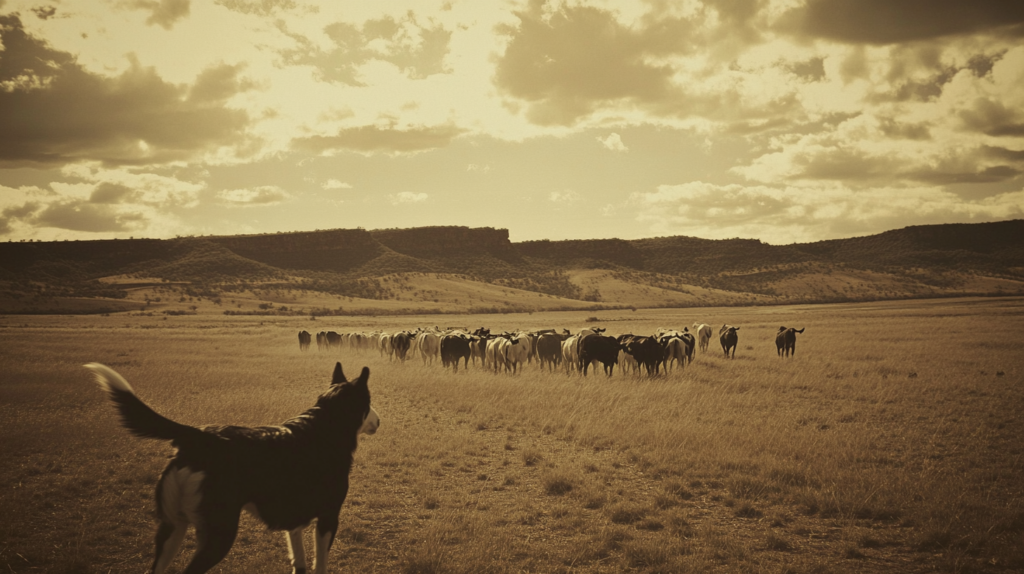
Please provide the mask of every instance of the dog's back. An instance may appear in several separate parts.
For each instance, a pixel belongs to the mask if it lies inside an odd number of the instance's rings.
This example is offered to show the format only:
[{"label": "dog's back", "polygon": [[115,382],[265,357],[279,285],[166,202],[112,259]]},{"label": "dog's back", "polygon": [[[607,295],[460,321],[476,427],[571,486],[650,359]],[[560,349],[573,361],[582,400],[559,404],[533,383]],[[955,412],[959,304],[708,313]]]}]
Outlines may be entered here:
[{"label": "dog's back", "polygon": [[223,559],[233,543],[241,510],[247,508],[273,529],[287,531],[292,564],[297,572],[306,568],[301,541],[301,529],[317,520],[317,572],[325,572],[326,557],[338,525],[338,515],[348,491],[348,477],[359,432],[373,434],[380,420],[371,407],[367,382],[370,370],[364,368],[359,379],[348,383],[338,362],[328,391],[319,397],[315,406],[281,425],[261,427],[209,426],[198,428],[171,421],[144,404],[124,378],[107,366],[94,363],[86,365],[116,405],[123,425],[137,436],[171,441],[178,450],[165,469],[157,486],[157,513],[160,523],[157,532],[153,572],[163,572],[176,554],[189,524],[196,525],[197,550],[185,573],[203,573]]}]

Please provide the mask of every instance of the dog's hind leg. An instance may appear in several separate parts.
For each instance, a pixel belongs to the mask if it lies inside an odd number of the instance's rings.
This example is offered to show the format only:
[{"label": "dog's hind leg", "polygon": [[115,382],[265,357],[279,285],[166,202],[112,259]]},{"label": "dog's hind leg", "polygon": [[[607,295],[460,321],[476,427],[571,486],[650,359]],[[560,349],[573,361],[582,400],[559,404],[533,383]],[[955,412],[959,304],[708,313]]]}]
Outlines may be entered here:
[{"label": "dog's hind leg", "polygon": [[206,520],[196,526],[197,550],[189,564],[182,574],[203,574],[220,562],[229,552],[237,534],[240,509],[232,515],[208,516]]},{"label": "dog's hind leg", "polygon": [[306,574],[306,570],[307,564],[302,537],[303,533],[303,527],[286,532],[286,537],[288,545],[290,563],[293,569],[293,574]]},{"label": "dog's hind leg", "polygon": [[168,521],[161,521],[156,534],[156,545],[155,556],[152,568],[153,574],[161,574],[166,571],[168,567],[178,552],[187,531],[187,523],[178,524]]}]

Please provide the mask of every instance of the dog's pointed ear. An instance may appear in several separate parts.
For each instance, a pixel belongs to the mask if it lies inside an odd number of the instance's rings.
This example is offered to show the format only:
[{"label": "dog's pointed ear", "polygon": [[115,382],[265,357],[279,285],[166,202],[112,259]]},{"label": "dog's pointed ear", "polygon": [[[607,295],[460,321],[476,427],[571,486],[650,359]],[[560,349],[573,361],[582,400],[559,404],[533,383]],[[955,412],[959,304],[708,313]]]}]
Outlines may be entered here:
[{"label": "dog's pointed ear", "polygon": [[359,378],[352,383],[358,386],[367,386],[369,375],[370,373],[369,368],[364,366],[360,374]]},{"label": "dog's pointed ear", "polygon": [[343,372],[341,363],[337,362],[332,376],[332,380],[331,384],[335,385],[348,382]]}]

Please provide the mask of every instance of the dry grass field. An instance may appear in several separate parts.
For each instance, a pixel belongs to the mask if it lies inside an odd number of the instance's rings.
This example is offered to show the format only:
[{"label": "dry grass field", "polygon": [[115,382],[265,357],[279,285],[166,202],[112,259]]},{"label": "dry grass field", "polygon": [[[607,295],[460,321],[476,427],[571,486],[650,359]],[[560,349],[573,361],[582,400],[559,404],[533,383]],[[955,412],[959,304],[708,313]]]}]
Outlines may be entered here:
[{"label": "dry grass field", "polygon": [[[331,554],[331,572],[431,573],[766,572],[1024,572],[1024,305],[1021,297],[810,306],[387,317],[239,317],[214,314],[187,316],[0,316],[0,569],[7,572],[110,573],[144,571],[152,561],[153,485],[170,452],[168,444],[132,438],[120,427],[111,406],[81,364],[97,360],[119,370],[154,409],[182,423],[275,424],[309,407],[328,384],[334,361],[341,360],[350,375],[369,365],[371,393],[383,421],[377,434],[360,442],[338,539]],[[716,341],[687,368],[659,377],[573,375],[541,372],[535,363],[516,376],[486,372],[476,366],[455,374],[416,358],[393,364],[374,352],[299,352],[298,330],[362,331],[451,325],[505,329],[606,327],[611,334],[690,326],[694,321],[741,326],[736,358],[725,360]],[[245,515],[236,545],[217,573],[287,573],[284,539]],[[780,325],[806,328],[793,359],[777,358],[773,336]],[[181,568],[193,548],[189,542],[173,568]]]}]

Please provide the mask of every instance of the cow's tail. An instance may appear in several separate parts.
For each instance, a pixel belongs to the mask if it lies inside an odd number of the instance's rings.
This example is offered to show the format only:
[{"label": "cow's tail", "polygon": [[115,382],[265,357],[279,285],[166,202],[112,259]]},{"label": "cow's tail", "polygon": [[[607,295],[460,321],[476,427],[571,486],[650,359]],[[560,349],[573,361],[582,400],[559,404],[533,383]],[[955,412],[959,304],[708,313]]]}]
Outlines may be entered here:
[{"label": "cow's tail", "polygon": [[119,373],[104,365],[97,363],[83,365],[94,373],[97,382],[115,404],[120,416],[122,425],[133,434],[140,437],[167,440],[179,440],[204,434],[199,429],[175,422],[157,413],[139,399],[130,385]]}]

